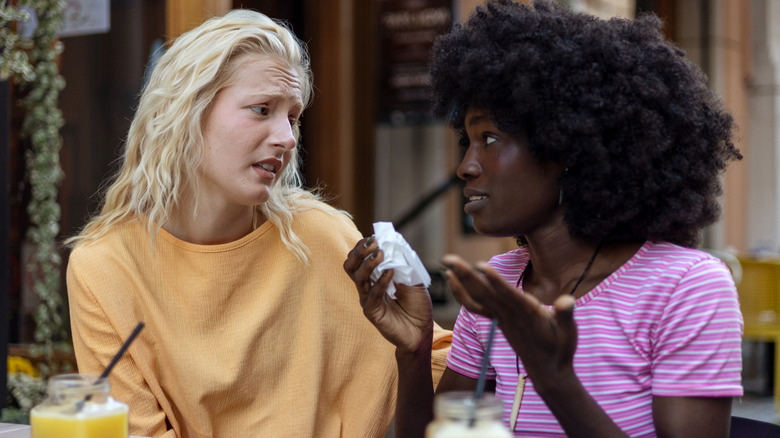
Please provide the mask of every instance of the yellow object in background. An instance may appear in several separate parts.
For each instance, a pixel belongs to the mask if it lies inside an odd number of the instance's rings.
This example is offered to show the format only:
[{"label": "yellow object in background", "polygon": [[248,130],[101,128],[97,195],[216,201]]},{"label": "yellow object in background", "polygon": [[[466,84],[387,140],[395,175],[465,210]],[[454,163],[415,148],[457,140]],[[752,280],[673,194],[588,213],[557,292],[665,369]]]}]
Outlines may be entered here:
[{"label": "yellow object in background", "polygon": [[29,375],[33,377],[39,377],[39,372],[29,360],[25,358],[18,356],[7,356],[7,369],[9,374],[19,374],[21,373]]}]

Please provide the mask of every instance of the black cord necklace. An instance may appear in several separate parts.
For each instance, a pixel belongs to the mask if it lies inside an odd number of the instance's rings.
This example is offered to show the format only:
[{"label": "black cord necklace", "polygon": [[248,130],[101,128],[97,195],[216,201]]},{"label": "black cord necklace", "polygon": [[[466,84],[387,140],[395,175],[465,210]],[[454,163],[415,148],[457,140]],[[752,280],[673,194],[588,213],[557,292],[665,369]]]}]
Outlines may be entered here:
[{"label": "black cord necklace", "polygon": [[[603,242],[602,240],[597,246],[595,250],[583,271],[579,277],[576,281],[573,287],[569,293],[569,295],[573,295],[577,288],[584,279],[589,271],[594,261],[602,246]],[[526,266],[523,270],[518,279],[516,284],[516,288],[519,288],[521,283],[528,268],[531,265],[530,260]]]},{"label": "black cord necklace", "polygon": [[[518,376],[518,380],[514,399],[510,417],[510,430],[514,432],[518,413],[524,390],[525,382],[527,375],[520,373],[519,362],[519,356],[516,354],[516,369]],[[597,246],[595,250],[581,274],[568,294],[573,296],[577,288],[587,275],[594,261],[602,246],[603,242],[602,240]],[[529,259],[528,265],[524,268],[517,281],[516,288],[519,288],[521,283],[528,268],[531,264]]]}]

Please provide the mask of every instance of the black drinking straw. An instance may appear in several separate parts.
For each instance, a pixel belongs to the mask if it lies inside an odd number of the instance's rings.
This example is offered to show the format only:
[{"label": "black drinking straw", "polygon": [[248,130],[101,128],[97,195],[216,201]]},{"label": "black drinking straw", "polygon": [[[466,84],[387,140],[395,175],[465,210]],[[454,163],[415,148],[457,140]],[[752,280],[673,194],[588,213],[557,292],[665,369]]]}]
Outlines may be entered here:
[{"label": "black drinking straw", "polygon": [[484,392],[487,366],[495,332],[496,331],[497,321],[496,319],[492,319],[486,350],[484,354],[480,372],[474,396],[474,402],[471,408],[469,418],[469,427],[473,427],[476,419],[476,408],[479,401],[482,397]]},{"label": "black drinking straw", "polygon": [[[105,369],[96,382],[106,378],[125,352],[144,326],[144,322],[139,322],[138,324],[109,364]],[[82,410],[85,403],[92,399],[92,394],[88,394],[85,399],[76,403],[76,413]]]},{"label": "black drinking straw", "polygon": [[112,369],[123,355],[129,346],[144,326],[144,322],[139,322],[136,327],[125,342],[109,364],[100,376],[99,380],[100,379],[107,378],[109,374]]}]

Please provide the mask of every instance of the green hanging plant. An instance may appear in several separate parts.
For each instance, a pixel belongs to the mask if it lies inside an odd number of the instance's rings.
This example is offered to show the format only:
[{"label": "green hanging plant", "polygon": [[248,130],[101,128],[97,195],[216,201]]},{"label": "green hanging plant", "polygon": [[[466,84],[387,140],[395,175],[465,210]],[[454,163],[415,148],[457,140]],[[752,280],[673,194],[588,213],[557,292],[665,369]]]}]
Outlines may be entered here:
[{"label": "green hanging plant", "polygon": [[[16,5],[0,3],[0,80],[13,79],[23,93],[20,103],[25,112],[20,135],[30,140],[30,148],[25,155],[25,164],[31,189],[31,198],[27,208],[30,224],[26,237],[34,246],[34,252],[29,263],[25,268],[33,274],[33,290],[40,302],[33,315],[35,326],[32,354],[41,356],[44,360],[40,370],[44,376],[55,370],[51,368],[55,351],[67,351],[71,349],[64,312],[64,301],[60,291],[62,261],[57,240],[60,228],[60,207],[57,200],[59,184],[64,176],[59,159],[62,142],[59,132],[64,123],[61,111],[57,107],[59,94],[66,84],[60,73],[56,62],[64,47],[56,35],[63,26],[65,2],[61,0],[19,0]],[[30,22],[32,18],[37,18],[37,25],[28,40],[19,33],[19,25]]]}]

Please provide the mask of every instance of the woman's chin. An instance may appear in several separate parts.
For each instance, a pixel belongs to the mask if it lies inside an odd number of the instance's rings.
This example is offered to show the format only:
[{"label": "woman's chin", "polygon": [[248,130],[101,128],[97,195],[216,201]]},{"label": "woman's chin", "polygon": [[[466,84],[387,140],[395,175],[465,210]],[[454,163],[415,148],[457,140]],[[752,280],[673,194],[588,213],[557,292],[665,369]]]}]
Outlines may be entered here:
[{"label": "woman's chin", "polygon": [[510,237],[514,237],[518,234],[509,230],[496,226],[492,226],[489,224],[485,224],[475,220],[473,224],[473,229],[479,234],[488,237],[501,238]]}]

